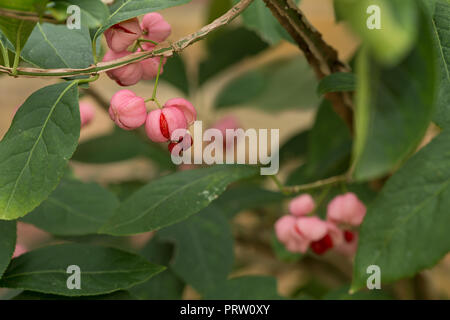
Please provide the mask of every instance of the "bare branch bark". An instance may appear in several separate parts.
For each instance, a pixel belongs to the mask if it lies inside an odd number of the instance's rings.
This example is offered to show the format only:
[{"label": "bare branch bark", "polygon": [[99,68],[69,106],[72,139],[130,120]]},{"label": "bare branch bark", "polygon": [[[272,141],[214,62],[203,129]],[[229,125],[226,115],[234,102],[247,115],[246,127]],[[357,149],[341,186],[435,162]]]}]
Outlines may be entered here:
[{"label": "bare branch bark", "polygon": [[[297,5],[291,0],[264,0],[265,3],[280,23],[288,32],[303,52],[307,60],[316,73],[318,80],[335,72],[349,72],[350,70],[346,64],[340,61],[336,50],[324,41],[321,34],[311,25]],[[353,132],[353,124],[352,99],[348,93],[328,93],[325,97],[332,102],[335,112],[339,114]]]}]

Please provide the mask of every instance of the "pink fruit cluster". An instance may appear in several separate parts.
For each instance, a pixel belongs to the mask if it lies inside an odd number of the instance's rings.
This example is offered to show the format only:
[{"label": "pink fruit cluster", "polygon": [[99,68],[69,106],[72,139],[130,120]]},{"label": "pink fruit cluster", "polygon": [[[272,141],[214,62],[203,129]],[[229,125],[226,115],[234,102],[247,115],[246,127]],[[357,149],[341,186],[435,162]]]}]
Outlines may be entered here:
[{"label": "pink fruit cluster", "polygon": [[[133,91],[127,90],[120,90],[112,97],[109,109],[109,114],[112,120],[121,128],[127,130],[134,130],[145,124],[145,128],[148,138],[153,141],[158,143],[169,142],[169,150],[171,153],[175,146],[181,143],[182,151],[187,149],[192,145],[192,140],[186,129],[197,119],[197,113],[195,108],[188,100],[181,98],[174,98],[167,101],[162,108],[154,110],[148,113],[146,107],[144,98],[137,96]],[[183,134],[179,136],[174,135],[176,129],[181,129]]]},{"label": "pink fruit cluster", "polygon": [[275,230],[278,240],[285,245],[287,250],[296,253],[305,253],[309,248],[316,254],[321,255],[333,248],[344,254],[351,255],[355,253],[357,245],[358,234],[355,228],[359,227],[363,220],[366,213],[366,207],[358,198],[354,193],[349,192],[338,196],[329,202],[327,209],[327,216],[325,221],[315,216],[306,216],[314,211],[315,207],[315,203],[312,197],[308,194],[304,194],[297,197],[292,200],[289,205],[289,209],[290,215],[286,215],[277,220],[275,224]]},{"label": "pink fruit cluster", "polygon": [[[142,42],[140,46],[143,50],[150,51],[154,49],[155,45],[153,42],[158,43],[167,39],[171,32],[171,27],[159,13],[154,12],[145,15],[141,23],[135,18],[117,24],[105,31],[105,35],[109,49],[102,60],[106,62],[125,57],[133,53],[127,50],[131,46],[140,38],[152,41],[152,42]],[[156,57],[147,59],[143,61],[127,65],[107,72],[108,76],[122,86],[130,86],[138,83],[141,79],[148,80],[155,78],[158,72],[160,61],[160,57]],[[163,64],[166,62],[164,58]]]}]

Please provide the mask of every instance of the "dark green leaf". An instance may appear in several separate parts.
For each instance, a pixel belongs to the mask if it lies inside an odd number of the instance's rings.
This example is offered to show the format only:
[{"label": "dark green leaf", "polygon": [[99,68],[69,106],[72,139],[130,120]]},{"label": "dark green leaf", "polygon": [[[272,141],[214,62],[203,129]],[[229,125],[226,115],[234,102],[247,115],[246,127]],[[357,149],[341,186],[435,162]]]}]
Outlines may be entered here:
[{"label": "dark green leaf", "polygon": [[119,202],[114,195],[97,184],[93,183],[85,183],[75,180],[67,179],[63,179],[54,192],[37,208],[32,212],[23,218],[22,221],[33,224],[39,228],[56,235],[67,236],[78,236],[82,235],[95,234],[104,223],[111,217],[115,210],[119,206]]},{"label": "dark green leaf", "polygon": [[231,188],[230,188],[221,195],[218,199],[214,201],[214,205],[218,206],[229,219],[241,211],[250,209],[263,208],[271,204],[278,203],[285,199],[282,193],[266,190],[257,186],[249,185],[243,185]]},{"label": "dark green leaf", "polygon": [[210,23],[221,16],[229,10],[232,6],[232,0],[211,0],[209,5],[207,17],[206,22],[208,24]]},{"label": "dark green leaf", "polygon": [[450,238],[448,234],[448,227],[450,223],[450,216],[448,212],[450,193],[450,154],[448,146],[450,145],[450,133],[445,131],[428,145],[406,162],[404,166],[390,178],[373,204],[369,207],[360,232],[359,248],[356,256],[352,288],[356,290],[365,286],[368,275],[365,270],[371,265],[378,265],[381,269],[381,278],[383,282],[391,282],[401,278],[411,276],[419,271],[434,265],[450,250]]},{"label": "dark green leaf", "polygon": [[345,286],[343,287],[329,292],[321,299],[326,300],[388,300],[392,299],[392,296],[381,290],[377,290],[363,291],[352,294],[349,294],[349,286]]},{"label": "dark green leaf", "polygon": [[315,91],[317,83],[313,72],[304,58],[293,58],[295,59],[283,60],[274,62],[257,69],[244,74],[233,80],[220,92],[214,104],[216,108],[221,108],[237,106],[250,106],[269,111],[281,111],[290,108],[303,108],[314,107],[318,104],[319,100]]},{"label": "dark green leaf", "polygon": [[101,164],[122,161],[132,159],[139,156],[143,156],[147,157],[160,167],[166,169],[173,169],[174,166],[170,158],[170,154],[158,145],[151,142],[145,143],[134,134],[117,128],[112,134],[92,139],[80,144],[73,156],[73,160],[86,163]]},{"label": "dark green leaf", "polygon": [[[0,16],[0,28],[2,31],[11,42],[15,49],[20,49],[24,46],[32,31],[36,24],[36,22],[27,20],[21,20],[7,17],[3,16]],[[2,8],[19,11],[30,12],[37,12],[37,9],[45,5],[49,0],[0,0],[0,7]]]},{"label": "dark green leaf", "polygon": [[280,159],[280,165],[290,160],[304,157],[307,153],[310,130],[306,130],[299,133],[291,137],[281,146],[279,155]]},{"label": "dark green leaf", "polygon": [[227,220],[220,210],[216,206],[211,205],[200,213],[186,221],[160,231],[157,235],[163,240],[175,243],[175,254],[170,266],[173,271],[182,279],[187,283],[196,289],[199,293],[204,294],[220,286],[221,283],[226,282],[226,278],[231,271],[233,264],[233,240],[230,226]]},{"label": "dark green leaf", "polygon": [[47,198],[56,187],[65,170],[68,161],[75,149],[78,142],[80,130],[80,123],[77,82],[66,82],[49,86],[39,90],[30,96],[20,108],[16,114],[10,128],[0,144],[0,218],[9,220],[21,217],[31,211]]},{"label": "dark green leaf", "polygon": [[[26,253],[15,259],[11,263],[0,282],[0,287],[13,288],[18,288],[37,292],[67,296],[90,296],[110,293],[129,288],[146,280],[164,270],[164,267],[149,263],[142,257],[117,249],[80,244],[63,244],[61,245],[49,246]],[[79,265],[81,272],[81,289],[67,289],[67,278],[71,275],[65,272],[70,265]]]},{"label": "dark green leaf", "polygon": [[187,75],[186,67],[183,59],[180,54],[175,54],[167,60],[167,62],[164,66],[164,71],[161,77],[161,79],[169,83],[174,86],[181,91],[184,95],[189,95],[189,83]]},{"label": "dark green leaf", "polygon": [[207,294],[206,299],[215,300],[275,300],[282,299],[277,292],[277,282],[275,278],[263,276],[245,276],[231,279]]},{"label": "dark green leaf", "polygon": [[223,192],[229,184],[238,180],[256,175],[259,169],[255,167],[236,165],[219,165],[208,168],[178,172],[153,181],[125,200],[113,216],[100,231],[114,235],[130,235],[159,229],[181,221],[198,212],[218,197]]},{"label": "dark green leaf", "polygon": [[400,165],[416,148],[428,127],[434,111],[437,89],[437,68],[430,24],[422,12],[419,42],[417,46],[400,65],[390,68],[377,66],[366,51],[361,52],[358,63],[357,71],[358,83],[355,113],[356,133],[353,154],[353,175],[358,180],[364,180],[378,177],[383,175]]},{"label": "dark green leaf", "polygon": [[436,4],[436,9],[433,20],[433,27],[436,37],[437,52],[440,65],[441,77],[440,88],[436,113],[433,119],[441,128],[447,127],[450,122],[450,0],[438,0]]},{"label": "dark green leaf", "polygon": [[230,66],[239,62],[246,58],[257,54],[267,48],[267,44],[260,40],[258,36],[252,32],[244,28],[236,28],[224,30],[218,34],[208,42],[208,58],[200,63],[199,72],[199,83],[203,84],[209,79]]},{"label": "dark green leaf", "polygon": [[317,91],[320,95],[331,92],[336,92],[355,91],[356,83],[356,79],[354,73],[334,73],[322,79],[319,83]]},{"label": "dark green leaf", "polygon": [[58,295],[46,294],[36,292],[28,291],[24,291],[11,299],[14,300],[135,300],[136,298],[129,293],[131,292],[125,291],[117,291],[109,294],[101,295],[88,296],[76,297],[70,297]]},{"label": "dark green leaf", "polygon": [[0,221],[0,278],[2,277],[3,273],[6,269],[9,264],[15,249],[16,241],[16,221]]},{"label": "dark green leaf", "polygon": [[67,8],[71,5],[76,5],[81,8],[81,12],[82,24],[90,28],[94,28],[98,27],[103,23],[104,23],[109,16],[109,11],[107,6],[100,0],[55,0],[55,5],[52,9],[52,11],[57,11],[61,12],[65,20],[67,13]]},{"label": "dark green leaf", "polygon": [[335,113],[329,101],[325,100],[321,105],[316,116],[315,123],[308,136],[308,150],[306,164],[297,169],[288,179],[287,184],[292,185],[307,183],[343,173],[348,169],[351,151],[352,139],[348,128],[341,118]]},{"label": "dark green leaf", "polygon": [[[147,300],[176,300],[181,299],[182,293],[184,289],[184,284],[176,274],[170,269],[165,270],[150,280],[145,282],[130,289],[133,295],[134,295],[140,299]],[[157,237],[153,237],[152,239],[141,252],[141,255],[148,259],[148,260],[161,265],[168,266],[173,254],[173,245],[160,241]]]},{"label": "dark green leaf", "polygon": [[[278,21],[273,15],[270,10],[263,1],[254,1],[242,14],[242,18],[245,26],[250,29],[254,31],[264,40],[268,43],[273,45],[278,43],[282,40],[287,40],[293,42],[293,41],[289,34]],[[234,4],[240,1],[238,0],[234,0]],[[297,3],[301,1],[296,0]]]},{"label": "dark green leaf", "polygon": [[80,29],[68,29],[66,25],[57,25],[45,23],[43,24],[37,24],[21,54],[24,60],[38,67],[50,69],[57,68],[85,68],[93,64],[92,46],[88,28],[83,23]]}]

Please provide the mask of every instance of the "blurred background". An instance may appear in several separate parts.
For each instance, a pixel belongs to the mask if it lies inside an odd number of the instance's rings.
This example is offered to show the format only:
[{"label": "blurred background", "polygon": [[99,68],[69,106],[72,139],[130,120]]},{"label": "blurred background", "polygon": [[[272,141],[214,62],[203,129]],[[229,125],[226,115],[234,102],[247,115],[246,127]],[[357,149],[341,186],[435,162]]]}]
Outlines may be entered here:
[{"label": "blurred background", "polygon": [[[164,80],[164,73],[158,91],[159,100],[163,102],[175,96],[188,97],[198,109],[198,119],[204,121],[204,128],[231,114],[243,128],[279,128],[281,145],[292,136],[312,126],[320,99],[315,91],[316,83],[312,72],[301,57],[301,53],[295,45],[287,41],[282,41],[244,59],[207,79],[200,87],[191,79],[201,79],[202,75],[198,70],[200,64],[207,60],[214,61],[214,57],[208,57],[207,41],[200,41],[183,52],[181,57],[185,63],[187,76],[190,81],[189,90],[181,90]],[[261,231],[261,212],[251,212],[239,213],[233,220],[234,229],[239,230],[235,247],[236,261],[239,267],[233,275],[274,275],[278,280],[278,292],[284,296],[313,297],[318,296],[327,288],[340,288],[351,276],[351,261],[336,257],[326,258],[334,260],[332,264],[315,259],[304,259],[296,263],[282,262],[276,258],[270,248],[251,239]],[[85,181],[95,181],[105,185],[129,181],[146,181],[160,174],[161,169],[145,159],[139,158],[107,164],[70,163],[77,177]],[[311,23],[322,33],[325,40],[337,49],[342,60],[349,61],[358,47],[358,40],[344,25],[335,23],[332,0],[302,0],[300,6]],[[19,78],[15,79],[0,75],[0,139],[7,132],[16,109],[35,91],[56,81],[52,80]],[[446,256],[443,261],[431,270],[426,271],[413,281],[400,281],[394,289],[398,297],[406,299],[417,298],[414,292],[425,290],[427,298],[450,298],[450,256]],[[113,132],[114,126],[103,106],[120,87],[103,73],[99,80],[92,85],[96,98],[89,95],[83,96],[81,101],[88,102],[96,107],[95,120],[81,132],[80,143]],[[162,11],[163,16],[173,26],[170,40],[174,41],[200,28],[207,23],[210,15],[210,0],[193,0],[190,4]],[[21,223],[19,227],[19,243],[31,249],[51,240],[49,235],[32,226]],[[151,96],[153,86],[151,82],[142,82],[130,89],[145,97]],[[152,234],[129,238],[130,245],[138,249],[143,246]],[[296,164],[287,163],[280,171],[281,178],[286,176]],[[246,94],[255,91],[254,99],[246,101],[239,96],[238,88]],[[261,75],[269,80],[268,84],[258,88],[259,78],[255,75]],[[192,289],[186,288],[184,298],[198,298]],[[219,46],[217,50],[232,52],[239,49]],[[240,28],[241,18],[232,23],[234,28]],[[168,62],[170,77],[179,69],[171,68]],[[415,290],[415,286],[420,286],[422,290]],[[234,89],[235,95],[228,93]],[[236,42],[237,46],[246,44]],[[269,188],[275,187],[268,183]]]}]

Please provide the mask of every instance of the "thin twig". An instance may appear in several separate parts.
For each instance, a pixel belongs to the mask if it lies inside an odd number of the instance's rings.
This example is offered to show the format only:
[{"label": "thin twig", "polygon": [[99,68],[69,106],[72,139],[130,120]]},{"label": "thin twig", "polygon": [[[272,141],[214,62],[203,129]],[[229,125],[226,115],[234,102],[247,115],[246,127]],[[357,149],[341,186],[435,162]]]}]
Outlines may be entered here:
[{"label": "thin twig", "polygon": [[[267,6],[280,23],[288,32],[303,52],[307,60],[314,70],[319,79],[336,72],[350,72],[349,66],[339,60],[337,51],[323,40],[322,36],[309,22],[303,13],[292,0],[264,0]],[[340,115],[349,127],[353,133],[353,120],[352,101],[351,96],[347,93],[328,93],[325,97],[332,102],[335,112]]]},{"label": "thin twig", "polygon": [[305,191],[308,191],[339,183],[348,181],[348,177],[345,175],[340,175],[342,176],[337,176],[317,181],[307,184],[295,186],[293,186],[283,187],[284,191],[290,194],[294,194]]},{"label": "thin twig", "polygon": [[212,32],[223,26],[228,24],[245,10],[254,0],[242,0],[226,13],[208,25],[196,32],[188,35],[171,44],[165,43],[158,45],[153,51],[147,52],[141,52],[133,53],[125,57],[115,60],[107,62],[101,62],[96,65],[92,65],[86,68],[80,69],[72,69],[68,68],[54,69],[26,68],[17,68],[16,74],[13,74],[13,69],[4,66],[0,66],[0,72],[15,76],[30,77],[57,77],[62,78],[80,75],[91,75],[111,70],[126,65],[154,57],[169,57],[176,53],[185,49],[189,46],[202,39]]},{"label": "thin twig", "polygon": [[37,22],[45,22],[55,24],[63,24],[66,22],[64,21],[59,21],[50,16],[41,16],[34,12],[28,12],[8,9],[4,8],[0,8],[0,16],[21,20]]}]

